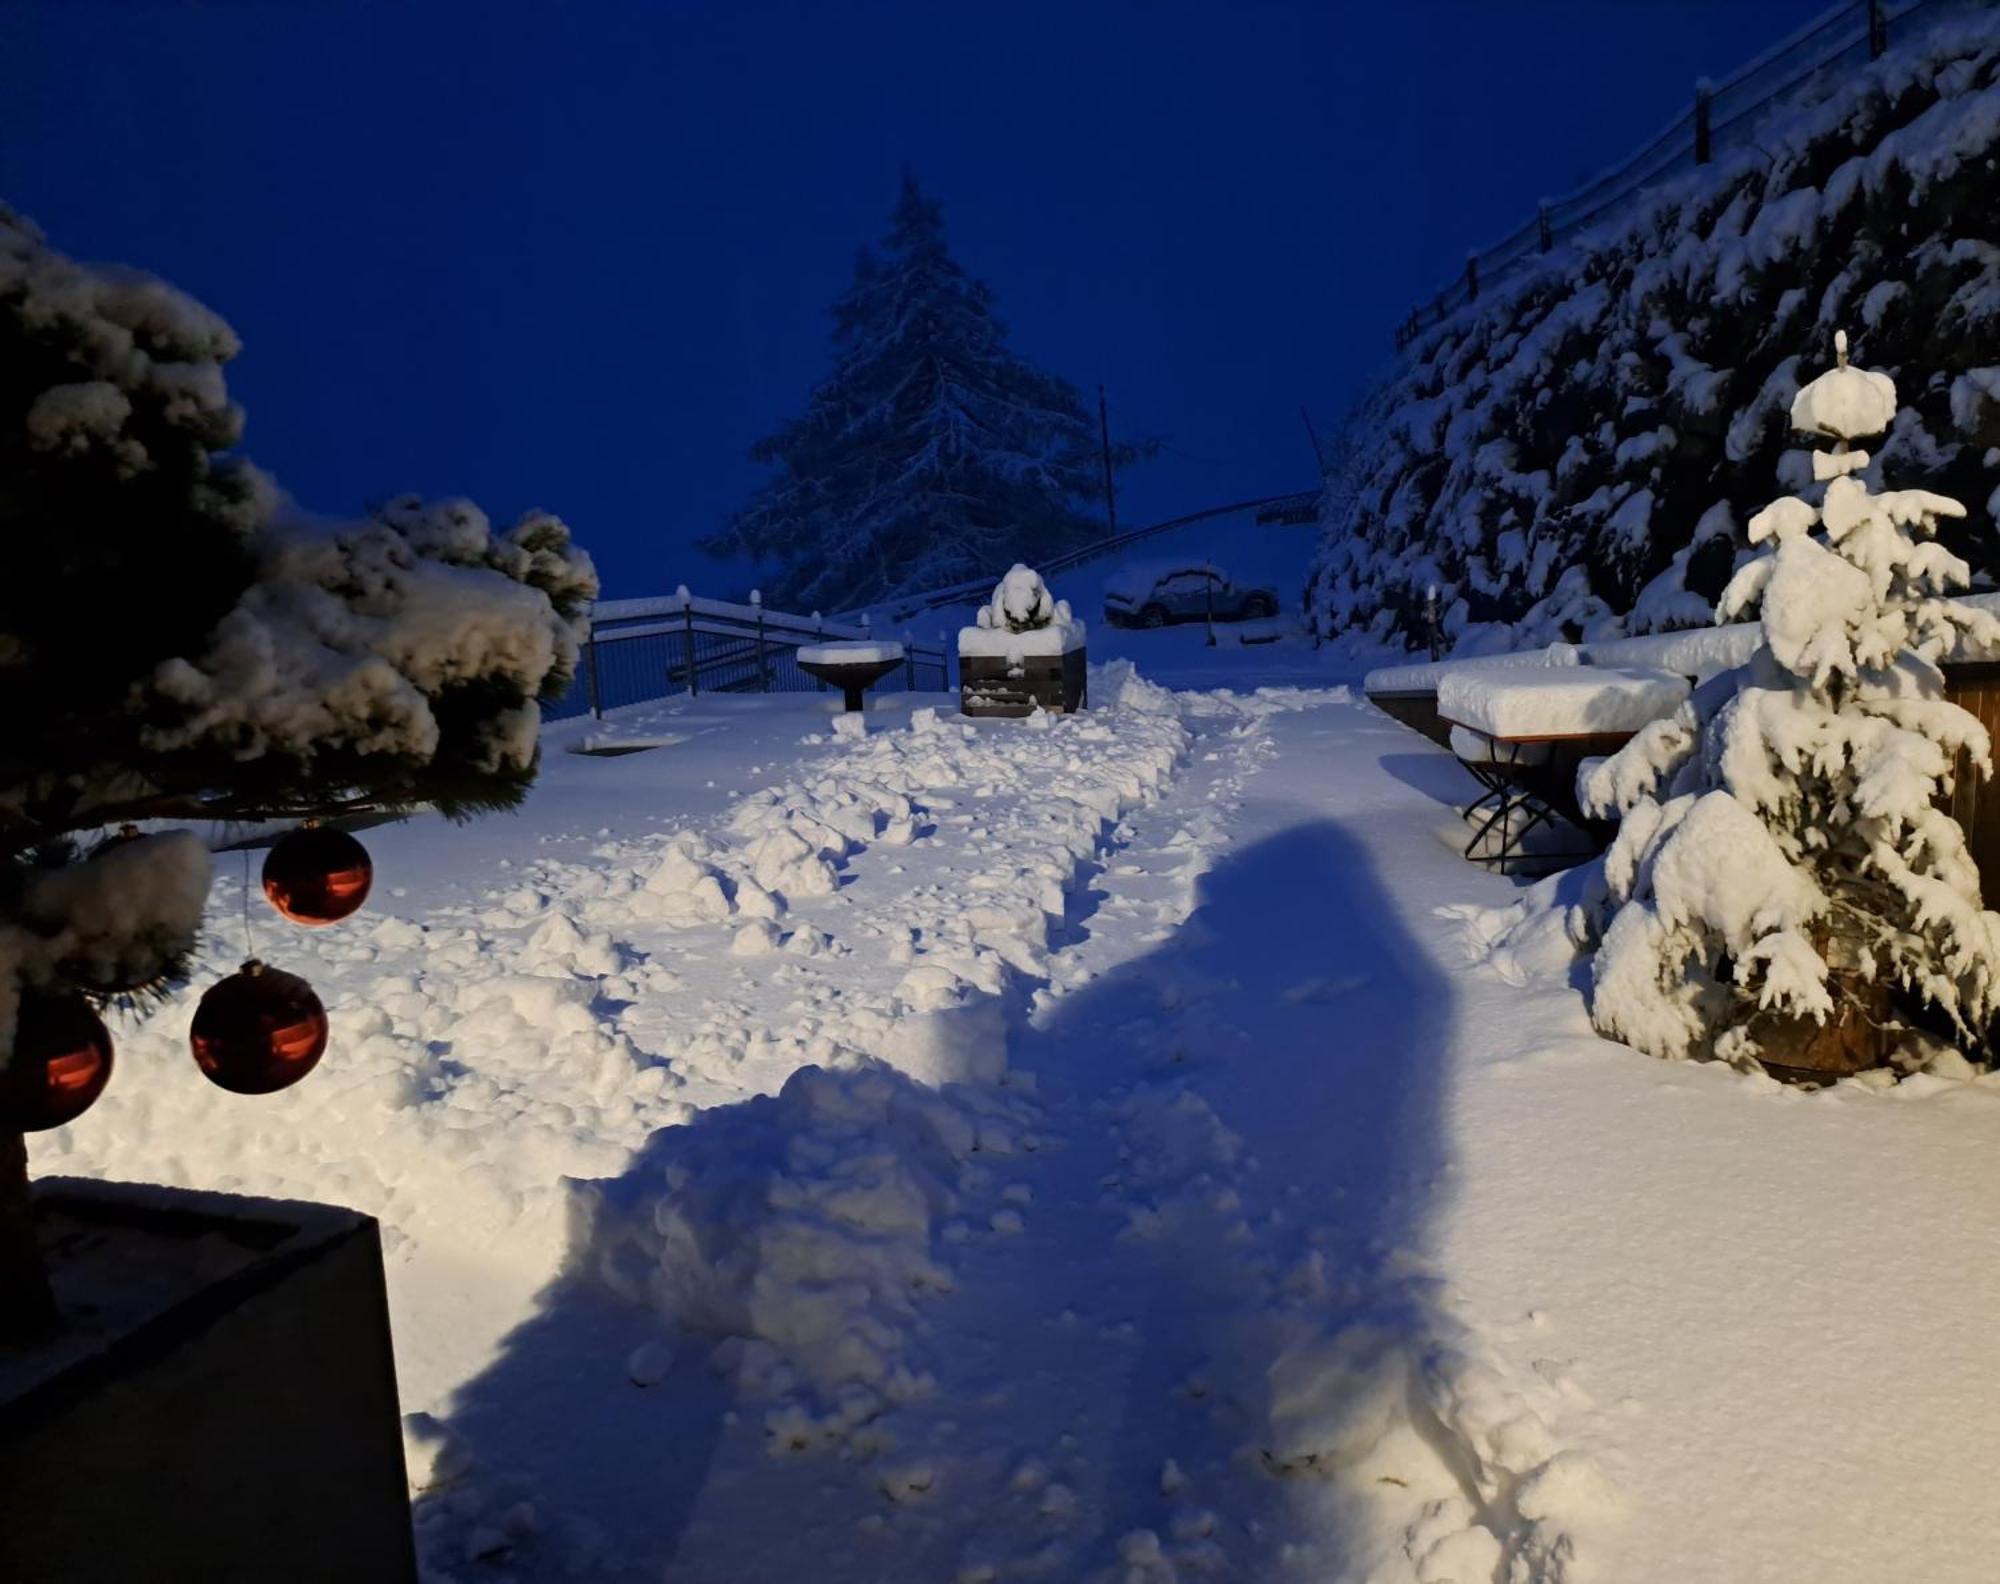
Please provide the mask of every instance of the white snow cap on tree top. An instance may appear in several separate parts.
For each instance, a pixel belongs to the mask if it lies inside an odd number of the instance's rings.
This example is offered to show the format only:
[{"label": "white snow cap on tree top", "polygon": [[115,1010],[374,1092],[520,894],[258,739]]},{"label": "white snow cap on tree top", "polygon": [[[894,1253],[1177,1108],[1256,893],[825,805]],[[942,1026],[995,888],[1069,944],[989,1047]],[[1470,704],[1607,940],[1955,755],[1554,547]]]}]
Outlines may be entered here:
[{"label": "white snow cap on tree top", "polygon": [[1894,383],[1887,374],[1849,366],[1847,336],[1844,330],[1836,333],[1837,366],[1820,375],[1800,389],[1790,411],[1794,430],[1849,441],[1885,432],[1895,416],[1897,401]]},{"label": "white snow cap on tree top", "polygon": [[1040,573],[1018,562],[997,584],[989,601],[978,613],[978,626],[989,629],[1016,632],[1040,630],[1054,623],[1067,623],[1071,617],[1067,603],[1054,601]]}]

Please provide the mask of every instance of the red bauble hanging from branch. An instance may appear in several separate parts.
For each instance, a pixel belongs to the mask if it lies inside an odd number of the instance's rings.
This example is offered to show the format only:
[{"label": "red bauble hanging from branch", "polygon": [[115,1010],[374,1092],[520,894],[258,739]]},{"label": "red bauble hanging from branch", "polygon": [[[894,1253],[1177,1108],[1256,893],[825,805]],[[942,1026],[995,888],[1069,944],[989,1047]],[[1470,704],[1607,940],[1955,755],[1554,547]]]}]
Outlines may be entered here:
[{"label": "red bauble hanging from branch", "polygon": [[308,825],[282,836],[269,850],[262,872],[263,889],[275,909],[292,922],[315,927],[335,923],[350,916],[364,904],[373,881],[373,864],[364,846],[349,833],[324,826]]},{"label": "red bauble hanging from branch", "polygon": [[21,995],[11,1056],[0,1068],[0,1131],[33,1132],[59,1127],[77,1118],[95,1102],[110,1078],[114,1047],[104,1023],[81,997],[72,993],[52,995],[29,991]]},{"label": "red bauble hanging from branch", "polygon": [[328,1018],[318,997],[304,978],[267,967],[255,959],[245,962],[239,972],[214,984],[204,993],[190,1026],[192,1055],[206,1077],[220,1087],[238,1094],[261,1095],[284,1089],[307,1075],[320,1060],[328,1040]]}]

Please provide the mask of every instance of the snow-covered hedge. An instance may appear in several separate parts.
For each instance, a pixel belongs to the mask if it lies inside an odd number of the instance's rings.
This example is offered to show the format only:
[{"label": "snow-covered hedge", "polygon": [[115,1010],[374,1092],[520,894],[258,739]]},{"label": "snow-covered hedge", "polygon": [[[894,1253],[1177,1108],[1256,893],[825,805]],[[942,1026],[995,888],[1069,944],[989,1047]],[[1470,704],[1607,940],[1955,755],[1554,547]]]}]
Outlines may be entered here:
[{"label": "snow-covered hedge", "polygon": [[1809,86],[1738,155],[1672,182],[1419,339],[1355,416],[1345,461],[1330,481],[1307,603],[1320,629],[1418,637],[1425,586],[1439,584],[1447,632],[1462,653],[1701,625],[1747,547],[1743,525],[1773,490],[1805,483],[1806,454],[1788,449],[1786,414],[1806,369],[1822,365],[1836,326],[1854,331],[1857,358],[1895,374],[1906,404],[1875,465],[1920,475],[1973,508],[1944,538],[1977,569],[1994,569],[1992,454],[2000,435],[2000,13],[1942,25],[1860,72]]}]

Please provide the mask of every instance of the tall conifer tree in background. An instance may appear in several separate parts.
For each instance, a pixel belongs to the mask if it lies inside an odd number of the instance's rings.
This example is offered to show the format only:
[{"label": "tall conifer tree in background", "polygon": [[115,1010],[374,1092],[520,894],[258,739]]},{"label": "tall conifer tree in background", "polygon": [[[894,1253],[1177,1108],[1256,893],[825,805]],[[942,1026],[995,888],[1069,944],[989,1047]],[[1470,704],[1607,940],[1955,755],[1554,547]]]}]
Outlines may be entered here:
[{"label": "tall conifer tree in background", "polygon": [[[704,549],[716,555],[747,557],[776,569],[767,581],[774,598],[796,606],[833,610],[997,574],[1016,561],[1037,562],[1100,534],[1102,480],[1097,428],[1074,385],[1031,365],[1011,350],[990,289],[966,273],[947,249],[940,206],[908,174],[880,252],[863,250],[851,285],[833,306],[835,370],[811,395],[804,413],[753,448],[752,459],[772,466],[772,476]],[[1144,450],[1126,447],[1113,460],[1129,459]]]}]

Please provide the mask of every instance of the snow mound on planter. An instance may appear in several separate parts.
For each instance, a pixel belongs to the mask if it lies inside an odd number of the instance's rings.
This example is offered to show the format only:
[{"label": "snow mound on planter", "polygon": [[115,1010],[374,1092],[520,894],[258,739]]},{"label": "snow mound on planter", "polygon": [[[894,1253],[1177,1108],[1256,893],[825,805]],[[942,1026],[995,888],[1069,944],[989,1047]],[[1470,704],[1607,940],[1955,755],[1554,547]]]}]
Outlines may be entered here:
[{"label": "snow mound on planter", "polygon": [[987,603],[977,608],[975,624],[961,629],[957,638],[960,657],[1020,659],[1027,656],[1058,656],[1085,646],[1087,624],[1073,616],[1068,602],[1055,600],[1038,573],[1019,563],[1004,576]]}]

